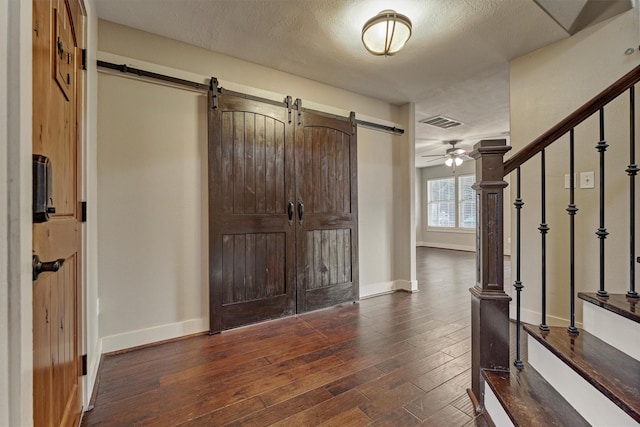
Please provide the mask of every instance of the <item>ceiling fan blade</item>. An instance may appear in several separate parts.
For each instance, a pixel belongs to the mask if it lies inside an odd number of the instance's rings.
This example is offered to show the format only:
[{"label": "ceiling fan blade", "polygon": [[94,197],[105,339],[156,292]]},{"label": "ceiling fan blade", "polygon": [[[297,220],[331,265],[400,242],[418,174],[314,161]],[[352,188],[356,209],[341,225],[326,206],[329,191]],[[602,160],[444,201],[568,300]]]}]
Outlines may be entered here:
[{"label": "ceiling fan blade", "polygon": [[423,155],[420,157],[445,157],[441,154],[437,154],[439,155]]},{"label": "ceiling fan blade", "polygon": [[427,163],[431,163],[434,162],[443,160],[441,159],[430,159],[432,160],[428,160]]}]

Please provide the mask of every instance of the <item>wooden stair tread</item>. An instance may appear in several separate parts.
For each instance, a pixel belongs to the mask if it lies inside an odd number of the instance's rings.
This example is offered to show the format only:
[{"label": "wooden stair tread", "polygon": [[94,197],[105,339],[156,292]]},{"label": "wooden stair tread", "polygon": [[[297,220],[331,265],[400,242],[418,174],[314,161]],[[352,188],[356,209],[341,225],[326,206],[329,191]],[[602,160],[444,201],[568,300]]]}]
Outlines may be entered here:
[{"label": "wooden stair tread", "polygon": [[491,388],[515,426],[570,426],[574,427],[591,425],[535,370],[535,369],[525,362],[523,371],[512,367],[511,372],[482,371],[486,382]]},{"label": "wooden stair tread", "polygon": [[578,297],[583,300],[586,301],[622,316],[637,323],[640,323],[640,300],[638,299],[629,298],[624,294],[610,294],[608,298],[603,298],[594,293],[579,292]]},{"label": "wooden stair tread", "polygon": [[572,335],[563,327],[550,327],[550,332],[543,332],[536,326],[524,324],[523,328],[528,333],[618,406],[636,421],[640,422],[640,366],[640,362],[601,340],[584,330],[580,330],[579,336]]}]

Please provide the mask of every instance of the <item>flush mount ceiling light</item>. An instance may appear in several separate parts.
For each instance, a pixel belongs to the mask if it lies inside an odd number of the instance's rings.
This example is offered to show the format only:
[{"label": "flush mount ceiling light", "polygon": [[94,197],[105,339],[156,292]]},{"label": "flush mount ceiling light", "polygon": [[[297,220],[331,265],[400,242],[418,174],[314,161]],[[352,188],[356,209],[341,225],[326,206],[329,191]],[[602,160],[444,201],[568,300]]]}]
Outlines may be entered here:
[{"label": "flush mount ceiling light", "polygon": [[402,49],[411,36],[412,32],[412,25],[410,20],[407,16],[397,13],[393,10],[383,10],[377,15],[366,22],[362,30],[362,41],[366,49],[371,53],[378,56],[389,56],[393,55]]}]

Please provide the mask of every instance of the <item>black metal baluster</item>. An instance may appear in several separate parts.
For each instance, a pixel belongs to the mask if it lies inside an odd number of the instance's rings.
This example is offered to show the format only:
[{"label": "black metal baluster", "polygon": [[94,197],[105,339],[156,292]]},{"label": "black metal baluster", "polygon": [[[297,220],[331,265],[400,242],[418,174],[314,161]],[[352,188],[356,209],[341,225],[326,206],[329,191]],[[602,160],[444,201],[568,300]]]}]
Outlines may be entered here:
[{"label": "black metal baluster", "polygon": [[546,323],[546,235],[549,230],[549,228],[546,222],[546,189],[545,166],[545,151],[544,148],[541,152],[541,223],[539,228],[538,228],[541,234],[541,279],[542,301],[542,316],[541,323],[538,328],[543,331],[549,331],[549,327]]},{"label": "black metal baluster", "polygon": [[639,169],[635,161],[635,86],[630,86],[630,163],[626,171],[630,178],[630,205],[630,267],[629,274],[630,272],[629,290],[626,295],[630,298],[638,299],[640,297],[635,288],[635,265],[636,261],[635,250],[635,178]]},{"label": "black metal baluster", "polygon": [[568,328],[569,332],[577,335],[579,332],[575,325],[575,216],[578,210],[574,202],[575,185],[574,180],[574,129],[570,129],[570,201],[567,210],[570,221],[570,324]]},{"label": "black metal baluster", "polygon": [[605,240],[608,234],[608,233],[605,227],[605,153],[608,145],[604,137],[604,108],[600,108],[599,120],[600,128],[600,140],[595,147],[600,154],[600,166],[599,170],[600,178],[599,198],[600,222],[599,227],[596,234],[600,240],[600,260],[599,283],[599,289],[597,292],[597,296],[604,298],[608,297],[608,294],[605,290]]},{"label": "black metal baluster", "polygon": [[517,181],[516,185],[517,193],[514,205],[516,209],[516,280],[514,284],[514,287],[516,291],[516,357],[514,364],[520,371],[523,367],[523,363],[521,359],[521,352],[520,348],[521,340],[521,292],[523,288],[521,280],[521,210],[524,204],[521,198],[521,171],[519,166],[517,169]]}]

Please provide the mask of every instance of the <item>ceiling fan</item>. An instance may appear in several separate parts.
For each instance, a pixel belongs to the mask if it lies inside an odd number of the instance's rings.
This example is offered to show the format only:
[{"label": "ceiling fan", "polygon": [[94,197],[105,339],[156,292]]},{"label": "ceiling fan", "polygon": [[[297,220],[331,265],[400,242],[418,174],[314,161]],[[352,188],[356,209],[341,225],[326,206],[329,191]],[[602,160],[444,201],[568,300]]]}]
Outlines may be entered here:
[{"label": "ceiling fan", "polygon": [[428,155],[424,155],[421,157],[434,157],[439,158],[430,161],[435,161],[444,158],[446,166],[453,167],[455,172],[455,167],[463,163],[463,161],[470,159],[467,152],[461,148],[457,148],[454,146],[462,140],[447,140],[442,143],[448,144],[452,147],[448,148],[444,154]]}]

